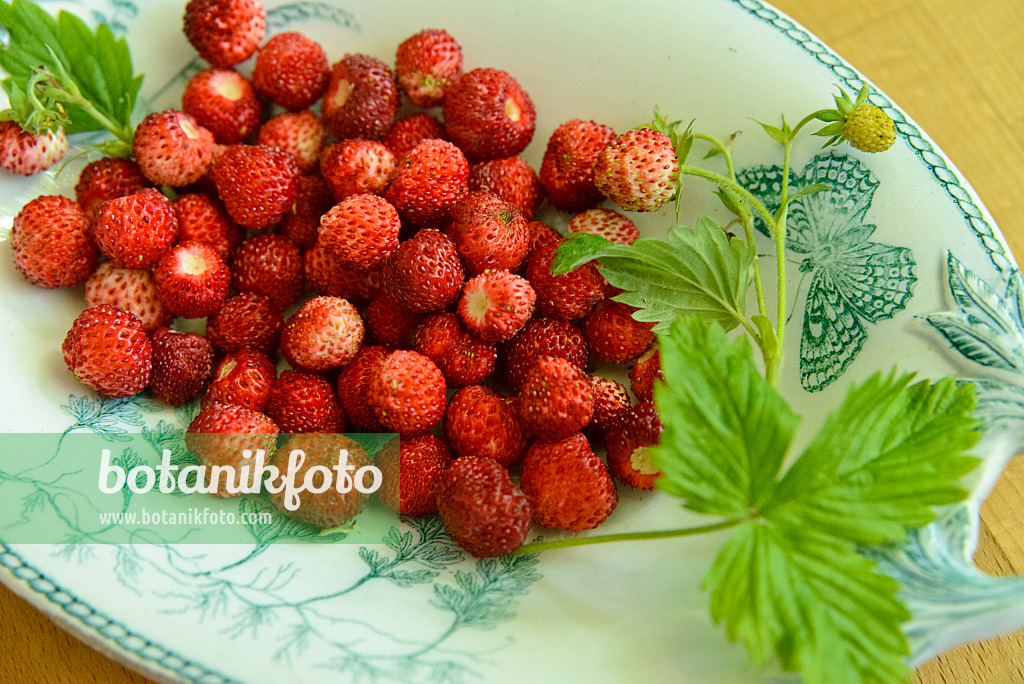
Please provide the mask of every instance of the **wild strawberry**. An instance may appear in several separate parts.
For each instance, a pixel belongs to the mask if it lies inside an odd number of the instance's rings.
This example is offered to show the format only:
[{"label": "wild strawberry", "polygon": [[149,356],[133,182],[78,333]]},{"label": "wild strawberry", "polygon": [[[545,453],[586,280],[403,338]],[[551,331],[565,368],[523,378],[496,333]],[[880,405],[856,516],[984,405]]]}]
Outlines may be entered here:
[{"label": "wild strawberry", "polygon": [[427,108],[440,105],[444,98],[446,90],[452,82],[462,71],[462,54],[461,47],[449,33],[439,29],[425,29],[411,36],[400,43],[397,50],[395,65],[398,84],[414,104],[420,107]]},{"label": "wild strawberry", "polygon": [[[264,414],[233,404],[210,403],[204,406],[191,422],[186,430],[185,445],[188,450],[195,454],[200,464],[208,468],[206,475],[217,496],[230,497],[240,496],[239,486],[249,486],[254,484],[254,469],[244,467],[250,465],[250,460],[260,449],[269,455],[274,452],[279,431],[276,425]],[[222,474],[214,481],[212,465],[230,469],[227,478]],[[247,459],[246,451],[251,455]]]},{"label": "wild strawberry", "polygon": [[376,296],[379,289],[379,270],[359,270],[344,263],[318,243],[302,254],[305,280],[310,289],[317,295],[326,295],[344,298],[357,306],[363,306]]},{"label": "wild strawberry", "polygon": [[138,316],[146,332],[150,333],[160,327],[169,325],[175,316],[161,300],[151,271],[146,269],[129,269],[119,266],[111,261],[102,262],[85,283],[85,299],[89,306],[108,304],[116,306]]},{"label": "wild strawberry", "polygon": [[293,367],[321,371],[345,365],[354,357],[362,343],[364,334],[363,321],[354,306],[343,298],[320,296],[306,302],[286,320],[281,337],[281,349],[285,357]]},{"label": "wild strawberry", "polygon": [[206,193],[187,193],[179,195],[172,205],[178,224],[178,238],[180,242],[192,241],[202,243],[212,248],[226,263],[230,263],[235,250],[242,240],[245,232],[242,227],[233,222],[219,199]]},{"label": "wild strawberry", "polygon": [[585,427],[593,418],[594,400],[593,389],[585,374],[565,359],[553,357],[541,357],[527,373],[518,398],[518,409],[525,430],[543,440],[560,440]]},{"label": "wild strawberry", "polygon": [[476,68],[464,74],[448,87],[443,104],[443,116],[448,136],[465,154],[470,161],[477,161],[518,155],[528,145],[534,133],[536,114],[532,101],[515,78],[506,72],[490,68]]},{"label": "wild strawberry", "polygon": [[364,345],[349,364],[345,366],[339,374],[337,380],[338,397],[346,415],[349,430],[361,432],[383,432],[383,428],[368,400],[369,387],[373,377],[379,370],[390,353],[382,346]]},{"label": "wild strawberry", "polygon": [[523,274],[531,283],[537,295],[537,309],[540,314],[562,320],[573,320],[581,318],[591,311],[596,303],[603,299],[606,282],[592,261],[570,272],[559,275],[551,275],[551,266],[558,244],[548,243],[537,248],[526,261]]},{"label": "wild strawberry", "polygon": [[270,234],[259,234],[248,238],[237,248],[233,259],[232,274],[232,283],[239,292],[251,292],[265,296],[281,311],[300,298],[303,287],[303,270],[302,257],[297,247],[282,235]]},{"label": "wild strawberry", "polygon": [[652,490],[659,473],[658,468],[651,462],[648,452],[649,447],[659,444],[662,427],[656,408],[652,402],[648,400],[638,402],[619,419],[607,428],[605,435],[608,469],[616,479],[638,489]]},{"label": "wild strawberry", "polygon": [[454,243],[444,233],[425,228],[409,239],[401,243],[384,264],[382,271],[382,291],[411,312],[427,313],[440,310],[457,300],[464,281],[463,269]]},{"label": "wild strawberry", "polygon": [[251,137],[258,130],[262,109],[260,101],[250,81],[232,69],[212,68],[200,72],[191,78],[182,95],[182,110],[193,118],[198,124],[212,133],[216,142],[225,145],[239,143]]},{"label": "wild strawberry", "polygon": [[445,441],[430,433],[420,435],[396,437],[389,441],[376,457],[374,463],[382,472],[382,486],[376,493],[386,507],[401,514],[421,517],[436,514],[437,508],[434,491],[452,458],[451,452]]},{"label": "wild strawberry", "polygon": [[518,463],[526,447],[526,438],[514,402],[481,385],[470,385],[459,390],[452,396],[444,417],[444,434],[457,456],[479,456],[492,458],[505,467]]},{"label": "wild strawberry", "polygon": [[549,202],[557,208],[575,212],[591,207],[602,201],[603,197],[594,180],[594,165],[599,155],[615,138],[614,129],[592,121],[574,119],[564,123],[555,129],[548,141],[539,172],[539,178]]},{"label": "wild strawberry", "polygon": [[618,302],[605,300],[584,317],[581,326],[582,332],[586,338],[591,355],[596,359],[613,363],[625,363],[639,357],[654,341],[653,323],[638,322],[633,316],[634,308]]},{"label": "wild strawberry", "polygon": [[10,173],[27,176],[33,175],[44,171],[63,159],[68,147],[68,140],[62,128],[52,131],[44,131],[36,134],[24,129],[15,121],[1,121],[0,126],[0,167]]},{"label": "wild strawberry", "polygon": [[660,356],[657,348],[652,348],[640,357],[629,372],[629,377],[632,391],[638,400],[653,401],[653,389],[655,381],[661,377]]},{"label": "wild strawberry", "polygon": [[276,148],[291,155],[296,163],[300,173],[307,174],[317,168],[322,150],[328,133],[319,117],[308,111],[282,113],[271,118],[260,127],[257,141],[259,145]]},{"label": "wild strawberry", "polygon": [[231,279],[231,271],[213,248],[198,242],[184,242],[167,251],[154,268],[154,279],[160,298],[173,313],[186,318],[202,318],[216,313],[226,300]]},{"label": "wild strawberry", "polygon": [[384,346],[390,349],[409,348],[411,344],[411,336],[416,327],[425,318],[423,313],[410,311],[400,302],[382,291],[372,299],[363,311],[367,337],[375,344]]},{"label": "wild strawberry", "polygon": [[302,251],[308,250],[314,246],[317,240],[321,217],[336,203],[325,179],[318,174],[300,176],[297,198],[292,210],[284,215],[280,224],[280,233],[286,237]]},{"label": "wild strawberry", "polygon": [[499,269],[516,270],[527,254],[529,247],[529,234],[524,217],[511,205],[495,195],[485,192],[468,192],[452,207],[451,222],[445,232],[452,239],[469,276],[478,275],[489,269]]},{"label": "wild strawberry", "polygon": [[416,352],[407,350],[398,350],[390,353],[370,382],[367,399],[383,426],[400,434],[416,434],[429,431],[441,421],[446,407],[446,384],[442,373],[430,359]]},{"label": "wild strawberry", "polygon": [[378,195],[383,195],[394,173],[396,166],[394,154],[382,143],[377,141],[358,139],[348,139],[329,145],[324,149],[319,162],[320,171],[330,188],[335,200],[339,202],[353,195],[367,193]]},{"label": "wild strawberry", "polygon": [[213,348],[204,336],[193,333],[183,333],[167,327],[161,327],[151,333],[150,338],[152,349],[152,367],[149,384],[149,388],[158,399],[172,406],[185,403],[199,396],[212,371]]},{"label": "wild strawberry", "polygon": [[85,211],[91,222],[95,220],[103,203],[107,200],[128,195],[151,186],[134,160],[122,158],[106,157],[87,164],[80,173],[75,189],[75,198]]},{"label": "wild strawberry", "polygon": [[528,231],[530,236],[528,253],[527,258],[540,247],[553,242],[556,246],[564,240],[564,236],[551,226],[541,221],[532,221],[527,224]]},{"label": "wild strawberry", "polygon": [[287,433],[340,433],[345,431],[345,418],[333,384],[322,376],[312,372],[297,370],[285,370],[271,384],[269,400],[265,412],[278,426],[281,431]]},{"label": "wild strawberry", "polygon": [[447,312],[430,315],[415,327],[412,333],[411,348],[432,360],[442,372],[449,388],[459,388],[481,382],[494,370],[497,353],[496,346],[477,339],[464,328],[455,314]]},{"label": "wild strawberry", "polygon": [[288,510],[285,501],[287,491],[279,480],[277,491],[271,491],[270,498],[277,509],[292,517],[320,529],[335,528],[347,523],[358,515],[365,503],[367,495],[352,486],[345,492],[341,483],[334,479],[333,486],[329,486],[323,471],[338,473],[344,456],[344,463],[358,469],[371,464],[364,448],[357,442],[341,434],[295,434],[275,454],[272,463],[282,474],[288,472],[292,453],[298,451],[305,456],[299,467],[289,474],[297,482],[309,482],[312,486],[299,494],[296,510]]},{"label": "wild strawberry", "polygon": [[423,228],[442,228],[450,222],[452,207],[468,190],[469,165],[462,151],[450,142],[437,139],[427,139],[412,149],[398,164],[393,178],[384,195],[398,210],[403,224]]},{"label": "wild strawberry", "polygon": [[207,62],[216,67],[226,68],[243,62],[255,53],[265,34],[266,13],[260,0],[189,0],[185,8],[184,19],[184,32],[189,42]]},{"label": "wild strawberry", "polygon": [[446,139],[444,126],[436,117],[424,112],[418,112],[396,120],[393,126],[380,141],[389,148],[396,158],[396,162],[403,160],[408,153],[420,143],[429,139]]},{"label": "wild strawberry", "polygon": [[499,348],[499,358],[505,380],[510,390],[515,393],[519,392],[525,381],[528,372],[541,357],[556,357],[568,360],[573,366],[581,371],[585,369],[589,357],[585,339],[580,330],[570,323],[546,317],[535,317],[528,322],[520,332]]},{"label": "wild strawberry", "polygon": [[226,300],[219,310],[207,319],[206,336],[217,350],[224,353],[231,353],[248,348],[257,350],[268,356],[272,355],[278,347],[283,324],[282,314],[267,297],[254,293],[243,292]]},{"label": "wild strawberry", "polygon": [[600,153],[594,166],[594,177],[596,185],[603,195],[628,211],[647,212],[656,210],[674,197],[679,184],[679,164],[673,144],[666,134],[645,128],[631,130],[619,136]]},{"label": "wild strawberry", "polygon": [[290,210],[297,199],[299,170],[292,156],[280,150],[263,146],[231,145],[221,154],[213,168],[213,175],[219,197],[223,200],[228,212],[234,221],[247,228],[258,229],[265,228],[278,222]]},{"label": "wild strawberry", "polygon": [[130,195],[109,200],[103,206],[93,227],[93,236],[101,251],[121,267],[136,269],[146,269],[154,265],[173,244],[178,234],[177,219],[169,201],[159,191],[148,189]]},{"label": "wild strawberry", "polygon": [[399,246],[400,219],[397,210],[384,198],[371,194],[358,194],[346,198],[333,207],[322,217],[319,232],[319,243],[336,257],[343,265],[360,270],[369,270],[375,268],[391,255]]},{"label": "wild strawberry", "polygon": [[24,205],[14,219],[11,229],[11,245],[15,266],[33,285],[49,289],[73,286],[83,282],[91,275],[98,262],[99,252],[90,235],[88,218],[82,207],[75,201],[56,195],[37,197]]},{"label": "wild strawberry", "polygon": [[516,156],[494,159],[470,164],[468,186],[470,191],[484,191],[494,194],[517,209],[527,221],[531,220],[543,196],[543,189],[540,184],[537,174],[521,156]]},{"label": "wild strawberry", "polygon": [[105,304],[86,309],[76,318],[61,347],[65,363],[78,380],[106,395],[114,398],[131,396],[143,390],[149,383],[152,361],[152,347],[140,320],[135,315],[114,306]]},{"label": "wild strawberry", "polygon": [[466,282],[458,307],[459,316],[471,332],[483,341],[495,343],[507,340],[517,333],[533,315],[536,294],[527,280],[504,270],[488,270]]},{"label": "wild strawberry", "polygon": [[568,223],[567,232],[570,235],[577,233],[587,233],[602,237],[614,243],[628,245],[640,237],[639,230],[633,221],[624,215],[613,210],[599,207],[583,211],[573,216]]},{"label": "wild strawberry", "polygon": [[133,155],[146,178],[156,185],[168,185],[174,187],[186,186],[197,181],[207,173],[213,160],[214,137],[211,132],[198,124],[190,115],[174,110],[151,113],[136,127],[133,140]]},{"label": "wild strawberry", "polygon": [[593,529],[602,523],[618,504],[618,495],[613,481],[600,458],[594,454],[586,438],[579,432],[559,441],[551,442],[536,442],[528,448],[523,460],[520,485],[530,504],[532,520],[544,527],[574,531]]},{"label": "wild strawberry", "polygon": [[507,470],[493,459],[474,456],[468,456],[452,460],[436,488],[436,500],[438,511],[446,529],[459,546],[475,557],[498,557],[512,552],[524,543],[530,527],[530,507],[525,495],[511,480]]},{"label": "wild strawberry", "polygon": [[878,107],[869,103],[857,105],[846,117],[842,129],[842,136],[856,149],[870,153],[882,152],[892,147],[897,137],[897,132],[893,120],[883,111]]},{"label": "wild strawberry", "polygon": [[330,66],[326,54],[320,44],[297,32],[292,31],[277,34],[271,38],[259,49],[252,73],[253,84],[259,93],[281,107],[293,111],[305,110],[318,101],[326,90],[330,73]]},{"label": "wild strawberry", "polygon": [[597,428],[601,433],[625,414],[630,408],[630,398],[627,389],[620,383],[605,377],[591,376],[590,379],[594,395],[594,412],[591,425]]},{"label": "wild strawberry", "polygon": [[358,138],[378,140],[387,133],[394,121],[398,103],[398,92],[392,71],[384,62],[372,56],[361,54],[349,54],[333,66],[327,91],[323,97],[322,110],[325,123],[332,134],[337,138]]},{"label": "wild strawberry", "polygon": [[266,354],[254,349],[244,348],[234,352],[230,352],[217,363],[212,375],[212,381],[202,399],[201,404],[204,408],[211,404],[234,404],[253,411],[263,412],[269,400],[271,385],[277,374],[275,367]]}]

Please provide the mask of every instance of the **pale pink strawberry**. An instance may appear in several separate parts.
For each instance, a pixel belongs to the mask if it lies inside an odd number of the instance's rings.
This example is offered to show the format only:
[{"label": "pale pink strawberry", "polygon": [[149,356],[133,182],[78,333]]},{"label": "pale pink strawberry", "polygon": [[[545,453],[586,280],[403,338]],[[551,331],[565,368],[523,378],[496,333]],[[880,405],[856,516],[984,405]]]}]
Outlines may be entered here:
[{"label": "pale pink strawberry", "polygon": [[105,304],[113,305],[130,312],[139,317],[144,329],[148,333],[160,327],[169,325],[174,318],[174,314],[162,301],[150,270],[144,269],[129,269],[119,266],[112,261],[104,261],[89,278],[85,285],[85,298],[90,307]]},{"label": "pale pink strawberry", "polygon": [[327,132],[319,117],[309,111],[300,111],[280,114],[271,118],[260,127],[257,141],[259,145],[275,148],[292,155],[301,174],[308,174],[317,168],[326,138]]},{"label": "pale pink strawberry", "polygon": [[639,230],[633,221],[621,213],[605,208],[593,208],[576,214],[570,219],[567,229],[567,234],[584,233],[600,236],[616,244],[624,244],[628,245],[641,236]]},{"label": "pale pink strawberry", "polygon": [[627,211],[647,212],[656,210],[674,197],[679,185],[679,164],[672,142],[666,134],[650,129],[642,128],[629,131],[619,136],[599,154],[594,166],[595,185],[605,196]]},{"label": "pale pink strawberry", "polygon": [[77,202],[61,196],[39,196],[25,204],[14,218],[10,235],[15,267],[34,285],[47,289],[73,286],[85,281],[98,264],[99,252],[90,236],[88,216]]},{"label": "pale pink strawberry", "polygon": [[174,187],[186,186],[199,180],[207,173],[213,160],[215,140],[212,133],[197,123],[193,117],[180,111],[167,110],[148,115],[136,128],[133,140],[133,155],[146,178],[156,185],[166,185]]},{"label": "pale pink strawberry", "polygon": [[200,72],[191,78],[182,95],[182,110],[194,118],[197,123],[211,132],[216,142],[225,145],[238,143],[250,138],[258,130],[262,109],[260,101],[251,83],[243,76],[232,69],[211,68]]},{"label": "pale pink strawberry", "polygon": [[337,297],[319,296],[306,302],[286,320],[281,337],[281,349],[285,357],[293,367],[317,371],[321,371],[344,366],[355,356],[363,342],[364,330],[363,321],[355,307],[346,300]]},{"label": "pale pink strawberry", "polygon": [[353,195],[365,193],[383,195],[396,169],[396,160],[394,155],[382,142],[360,139],[347,139],[329,145],[324,149],[319,162],[320,171],[330,188],[335,200],[339,202]]},{"label": "pale pink strawberry", "polygon": [[141,391],[148,385],[152,366],[152,346],[140,320],[133,314],[111,305],[104,304],[86,309],[76,318],[61,347],[65,364],[78,380],[108,396],[116,398],[131,396]]},{"label": "pale pink strawberry", "polygon": [[52,131],[33,133],[23,129],[16,121],[1,121],[0,126],[0,168],[14,174],[29,176],[42,172],[62,160],[68,148],[68,140],[62,128]]},{"label": "pale pink strawberry", "polygon": [[466,282],[458,307],[459,316],[471,332],[481,340],[494,343],[507,340],[514,336],[533,315],[537,295],[526,279],[505,270],[488,270]]}]

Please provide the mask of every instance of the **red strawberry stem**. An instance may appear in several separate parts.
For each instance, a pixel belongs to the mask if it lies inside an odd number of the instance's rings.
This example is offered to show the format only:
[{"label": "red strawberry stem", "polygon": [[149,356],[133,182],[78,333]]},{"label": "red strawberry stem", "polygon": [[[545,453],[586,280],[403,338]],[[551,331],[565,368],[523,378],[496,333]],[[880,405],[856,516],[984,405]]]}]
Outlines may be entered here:
[{"label": "red strawberry stem", "polygon": [[544,542],[537,542],[525,544],[508,555],[520,555],[570,547],[604,543],[692,536],[728,529],[737,525],[747,518],[732,518],[716,523],[705,525],[667,530],[587,536],[581,536]]}]

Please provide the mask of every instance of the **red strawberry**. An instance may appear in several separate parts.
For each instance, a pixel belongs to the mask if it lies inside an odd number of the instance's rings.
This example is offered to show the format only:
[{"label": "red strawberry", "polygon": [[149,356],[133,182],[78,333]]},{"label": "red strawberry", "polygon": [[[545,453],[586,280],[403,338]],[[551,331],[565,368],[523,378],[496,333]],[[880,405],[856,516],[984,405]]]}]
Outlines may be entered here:
[{"label": "red strawberry", "polygon": [[379,269],[366,271],[348,266],[318,243],[303,253],[304,274],[306,282],[315,294],[345,298],[357,306],[363,306],[377,295],[379,288]]},{"label": "red strawberry", "polygon": [[336,138],[359,138],[379,140],[387,133],[394,121],[399,99],[393,73],[385,63],[374,57],[362,54],[349,54],[333,66],[327,91],[322,102],[323,117],[328,128]]},{"label": "red strawberry", "polygon": [[160,298],[172,312],[186,318],[202,318],[216,313],[226,300],[231,279],[231,271],[213,248],[198,242],[183,242],[165,253],[154,269],[154,279]]},{"label": "red strawberry", "polygon": [[524,218],[513,206],[488,192],[468,192],[452,208],[450,225],[445,231],[455,244],[469,276],[478,275],[489,269],[501,269],[516,270],[529,251],[529,232]]},{"label": "red strawberry", "polygon": [[416,227],[443,228],[450,220],[453,206],[468,190],[469,165],[464,155],[454,144],[438,139],[428,139],[419,144],[400,161],[390,184],[384,195],[398,210],[403,223]]},{"label": "red strawberry", "polygon": [[184,32],[189,42],[207,62],[216,67],[229,67],[244,61],[255,53],[265,34],[266,13],[260,0],[189,0],[185,8],[184,21]]},{"label": "red strawberry", "polygon": [[517,333],[533,315],[536,294],[527,280],[504,270],[488,270],[466,282],[458,307],[459,316],[473,334],[485,342],[501,342],[509,339]]},{"label": "red strawberry", "polygon": [[345,417],[332,383],[316,373],[298,370],[285,370],[271,384],[269,400],[266,407],[266,413],[278,426],[283,433],[340,433],[345,431]]},{"label": "red strawberry", "polygon": [[110,200],[104,204],[93,227],[93,236],[101,251],[122,267],[137,269],[151,268],[175,242],[178,232],[176,216],[167,198],[156,190],[147,189],[130,195]]},{"label": "red strawberry", "polygon": [[292,207],[297,199],[299,170],[291,154],[270,147],[260,146],[230,145],[221,154],[213,168],[213,174],[218,194],[234,221],[248,228],[261,229],[277,223]]},{"label": "red strawberry", "polygon": [[303,268],[302,257],[297,247],[282,235],[270,234],[259,234],[246,239],[236,250],[233,260],[232,271],[232,283],[239,292],[253,292],[268,297],[281,311],[299,299],[302,292],[303,284]]},{"label": "red strawberry", "polygon": [[520,547],[524,542],[530,529],[530,507],[525,495],[512,482],[506,469],[493,459],[472,456],[455,459],[450,463],[436,490],[437,508],[447,531],[462,548],[475,557],[493,557],[505,555]]},{"label": "red strawberry", "polygon": [[462,53],[460,45],[446,31],[438,29],[425,29],[411,36],[400,43],[397,50],[395,65],[398,84],[415,105],[426,108],[440,105],[450,84],[462,71]]},{"label": "red strawberry", "polygon": [[430,229],[423,229],[411,238],[401,243],[385,263],[382,270],[382,291],[411,312],[427,313],[440,310],[457,300],[464,281],[464,273],[454,243],[443,233]]},{"label": "red strawberry", "polygon": [[278,490],[270,493],[270,498],[277,509],[303,522],[321,529],[335,528],[349,522],[361,511],[367,496],[353,486],[346,491],[339,491],[340,482],[334,480],[333,486],[318,487],[325,479],[322,473],[318,474],[315,468],[338,472],[344,454],[346,464],[358,469],[370,464],[369,458],[362,446],[344,435],[336,434],[295,434],[276,453],[272,463],[282,474],[288,471],[292,453],[297,450],[306,455],[301,465],[291,474],[295,482],[308,482],[318,488],[297,494],[298,500],[296,510],[288,510],[285,501],[287,492],[281,481],[277,481]]},{"label": "red strawberry", "polygon": [[534,133],[536,114],[532,101],[516,80],[507,72],[490,68],[476,68],[464,74],[448,87],[443,104],[443,116],[448,136],[465,154],[469,160],[478,161],[517,155],[528,145]]},{"label": "red strawberry", "polygon": [[152,349],[152,367],[149,384],[150,389],[157,398],[170,405],[180,405],[198,397],[211,373],[213,354],[212,345],[200,334],[179,332],[168,327],[161,327],[151,333],[150,338]]},{"label": "red strawberry", "polygon": [[441,421],[446,407],[446,384],[442,373],[430,359],[414,351],[398,350],[389,354],[371,379],[368,391],[368,401],[382,424],[390,430],[402,434],[416,434],[429,431]]},{"label": "red strawberry", "polygon": [[400,219],[397,210],[383,198],[372,194],[357,194],[344,199],[332,208],[322,217],[319,232],[319,244],[330,252],[345,266],[365,271],[375,268],[391,255],[399,246]]},{"label": "red strawberry", "polygon": [[616,479],[635,488],[651,490],[659,473],[658,469],[651,461],[648,452],[649,447],[659,444],[662,428],[656,408],[650,400],[639,402],[608,428],[605,435],[608,469]]},{"label": "red strawberry", "polygon": [[244,237],[244,229],[232,221],[221,201],[216,197],[203,193],[186,193],[179,196],[172,204],[178,224],[178,238],[180,242],[192,241],[202,243],[212,248],[226,264],[230,262],[235,250]]},{"label": "red strawberry", "polygon": [[319,175],[305,175],[300,177],[297,198],[292,210],[284,215],[280,225],[280,232],[301,250],[308,250],[314,246],[317,240],[321,216],[335,204],[330,188],[324,179]]},{"label": "red strawberry", "polygon": [[35,133],[25,130],[15,121],[0,121],[0,167],[10,173],[27,176],[33,175],[44,171],[63,159],[68,147],[68,140],[62,128],[52,131],[46,131]]},{"label": "red strawberry", "polygon": [[649,129],[634,129],[619,136],[600,153],[594,165],[595,184],[605,197],[611,200],[627,211],[647,212],[656,210],[674,197],[679,184],[679,164],[672,142],[666,134]]},{"label": "red strawberry", "polygon": [[284,32],[271,37],[259,50],[252,73],[253,84],[259,93],[281,107],[293,111],[305,110],[318,101],[326,90],[330,74],[330,66],[326,54],[320,44],[297,32]]},{"label": "red strawberry", "polygon": [[200,72],[191,78],[182,95],[182,110],[195,119],[196,123],[212,133],[216,142],[225,145],[239,143],[251,137],[258,128],[262,110],[260,101],[250,81],[232,69],[212,68]]},{"label": "red strawberry", "polygon": [[108,304],[116,306],[138,316],[146,332],[150,333],[160,327],[169,325],[174,317],[174,313],[169,310],[160,298],[151,271],[144,269],[128,269],[121,267],[110,261],[102,262],[85,283],[85,299],[89,306]]},{"label": "red strawberry", "polygon": [[234,404],[253,411],[263,412],[269,400],[271,385],[277,374],[274,366],[265,353],[256,350],[247,348],[229,353],[218,362],[212,375],[212,381],[201,401],[203,407],[213,404]]},{"label": "red strawberry", "polygon": [[259,145],[276,148],[292,156],[300,173],[307,174],[317,168],[327,135],[327,131],[319,117],[308,111],[286,113],[275,116],[264,123],[259,131],[257,141]]},{"label": "red strawberry", "polygon": [[388,442],[376,457],[374,463],[382,472],[382,486],[376,493],[386,507],[403,515],[428,516],[438,512],[434,491],[452,458],[451,451],[442,439],[430,433],[420,435],[396,437]]},{"label": "red strawberry", "polygon": [[40,196],[26,203],[14,218],[11,230],[11,245],[15,267],[34,285],[48,289],[73,286],[86,281],[98,264],[99,252],[90,235],[87,214],[77,202],[60,196]]},{"label": "red strawberry", "polygon": [[582,331],[587,340],[589,350],[594,358],[612,363],[625,363],[637,358],[646,351],[654,340],[653,323],[640,322],[633,318],[634,308],[618,302],[605,300],[584,317],[581,326]]},{"label": "red strawberry", "polygon": [[630,408],[630,398],[627,389],[620,383],[605,377],[591,376],[590,379],[594,395],[594,412],[591,424],[601,431],[606,429],[624,415]]},{"label": "red strawberry", "polygon": [[354,357],[362,343],[364,334],[363,321],[354,306],[346,300],[338,297],[320,296],[306,302],[286,320],[281,337],[281,349],[285,357],[293,367],[321,371],[345,365]]},{"label": "red strawberry", "polygon": [[403,160],[408,153],[420,143],[429,139],[445,139],[446,135],[443,124],[436,117],[424,112],[418,112],[397,120],[387,134],[380,141],[391,150],[397,161]]},{"label": "red strawberry", "polygon": [[88,163],[82,170],[75,188],[75,197],[85,211],[91,222],[95,220],[103,203],[107,200],[128,195],[151,186],[136,162],[130,159],[107,157]]},{"label": "red strawberry", "polygon": [[140,320],[135,315],[114,306],[105,304],[86,309],[76,318],[61,346],[65,363],[79,381],[110,397],[128,397],[141,391],[148,385],[152,364],[152,347]]},{"label": "red strawberry", "polygon": [[652,348],[641,356],[634,365],[629,374],[632,393],[640,400],[652,401],[654,382],[661,377],[660,356],[657,348]]},{"label": "red strawberry", "polygon": [[459,390],[452,396],[444,417],[444,434],[457,456],[479,456],[492,458],[505,467],[518,463],[526,447],[526,439],[514,402],[481,385],[470,385]]},{"label": "red strawberry", "polygon": [[594,165],[599,155],[615,138],[614,130],[607,126],[590,121],[574,119],[560,125],[552,134],[548,141],[539,172],[540,182],[550,203],[558,208],[569,211],[578,211],[598,204],[603,198],[594,181]]},{"label": "red strawberry", "polygon": [[593,418],[594,402],[593,389],[585,374],[566,359],[554,357],[541,357],[527,373],[518,397],[518,409],[525,430],[543,440],[560,440],[585,427]]},{"label": "red strawberry", "polygon": [[556,246],[565,239],[556,229],[545,223],[540,221],[530,221],[527,226],[530,236],[529,249],[527,258],[540,247],[553,242]]},{"label": "red strawberry", "polygon": [[[220,466],[232,469],[235,476],[226,478],[222,475],[212,485],[217,496],[226,497],[240,496],[239,486],[254,485],[254,468],[248,468],[248,478],[240,482],[243,473],[242,466],[250,464],[246,456],[247,450],[253,458],[258,450],[262,450],[268,455],[274,452],[279,431],[276,425],[264,414],[233,404],[212,403],[203,407],[188,426],[185,437],[186,448],[196,455],[200,464],[206,466]],[[206,472],[208,477],[212,476],[212,472]]]},{"label": "red strawberry", "polygon": [[411,336],[416,327],[424,319],[424,314],[408,310],[404,305],[384,292],[380,292],[372,299],[363,312],[367,335],[375,344],[382,345],[388,349],[407,348],[411,345]]},{"label": "red strawberry", "polygon": [[469,190],[490,192],[509,203],[521,213],[527,221],[531,220],[543,196],[543,190],[536,173],[521,156],[516,156],[494,159],[471,164],[468,182]]},{"label": "red strawberry", "polygon": [[512,392],[519,392],[529,371],[539,358],[546,356],[564,358],[582,372],[585,368],[589,357],[585,339],[579,329],[567,322],[544,317],[535,317],[525,325],[523,329],[510,340],[499,348],[499,357],[507,385]]},{"label": "red strawberry", "polygon": [[207,319],[206,336],[217,350],[224,353],[231,353],[247,348],[257,350],[268,356],[272,355],[278,348],[283,322],[281,314],[268,298],[254,293],[241,293],[226,300],[217,312]]},{"label": "red strawberry", "polygon": [[329,145],[324,149],[319,162],[320,171],[327,182],[336,201],[340,202],[353,195],[365,193],[383,195],[395,171],[396,163],[394,154],[381,142],[361,139],[348,139]]},{"label": "red strawberry", "polygon": [[416,327],[412,334],[412,349],[428,357],[438,366],[445,378],[448,388],[458,388],[482,382],[493,370],[497,356],[496,347],[473,336],[461,325],[457,316],[453,313],[443,312],[428,317]]},{"label": "red strawberry", "polygon": [[586,233],[596,235],[618,244],[630,244],[640,237],[639,230],[633,221],[624,215],[611,209],[601,208],[593,208],[576,214],[570,219],[567,229],[569,235],[576,233]]},{"label": "red strawberry", "polygon": [[382,432],[384,429],[369,403],[368,395],[371,379],[379,370],[389,353],[384,347],[364,345],[349,364],[342,369],[338,376],[337,383],[338,396],[348,420],[349,430],[363,432]]},{"label": "red strawberry", "polygon": [[537,311],[543,315],[563,320],[575,320],[588,314],[595,304],[603,299],[606,283],[592,261],[570,272],[557,276],[551,274],[551,265],[558,245],[552,242],[540,246],[527,258],[523,272],[537,293]]},{"label": "red strawberry", "polygon": [[586,438],[579,432],[557,442],[536,442],[529,447],[523,460],[520,485],[529,502],[533,521],[544,527],[574,531],[593,529],[602,523],[618,504],[618,495],[613,481],[600,458],[594,454]]},{"label": "red strawberry", "polygon": [[208,171],[213,160],[215,140],[212,133],[200,125],[188,114],[173,109],[148,115],[136,128],[133,140],[133,155],[146,178],[156,185],[185,186],[200,180]]}]

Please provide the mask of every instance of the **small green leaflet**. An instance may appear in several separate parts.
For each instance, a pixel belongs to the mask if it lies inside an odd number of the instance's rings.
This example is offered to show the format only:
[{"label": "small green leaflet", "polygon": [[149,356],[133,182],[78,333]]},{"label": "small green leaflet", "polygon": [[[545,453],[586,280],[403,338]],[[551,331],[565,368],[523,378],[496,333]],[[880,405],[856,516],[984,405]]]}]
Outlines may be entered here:
[{"label": "small green leaflet", "polygon": [[666,241],[653,238],[641,238],[629,245],[616,244],[595,235],[579,234],[564,242],[558,249],[552,268],[554,274],[566,273],[596,258],[601,273],[611,285],[627,290],[613,299],[640,309],[633,315],[638,321],[655,322],[654,332],[665,332],[679,315],[697,315],[731,329],[744,321],[746,295],[754,279],[755,248],[741,240],[729,240],[722,228],[712,218],[704,217],[692,228],[677,224],[669,230]]},{"label": "small green leaflet", "polygon": [[775,654],[783,668],[800,670],[809,684],[902,681],[908,647],[900,625],[910,617],[897,596],[898,583],[876,571],[874,563],[857,552],[858,544],[880,544],[904,539],[907,530],[935,520],[934,506],[961,501],[967,494],[958,482],[978,461],[965,454],[979,438],[973,387],[948,380],[912,383],[912,375],[878,374],[853,387],[800,457],[784,468],[799,419],[756,369],[751,346],[745,335],[730,343],[722,327],[692,316],[680,318],[660,340],[664,382],[655,387],[655,398],[664,427],[661,443],[650,455],[663,474],[658,485],[694,511],[735,520],[737,524],[705,579],[714,621],[724,623],[729,638],[742,641],[759,664]]}]

